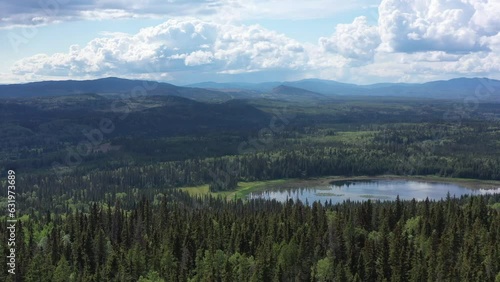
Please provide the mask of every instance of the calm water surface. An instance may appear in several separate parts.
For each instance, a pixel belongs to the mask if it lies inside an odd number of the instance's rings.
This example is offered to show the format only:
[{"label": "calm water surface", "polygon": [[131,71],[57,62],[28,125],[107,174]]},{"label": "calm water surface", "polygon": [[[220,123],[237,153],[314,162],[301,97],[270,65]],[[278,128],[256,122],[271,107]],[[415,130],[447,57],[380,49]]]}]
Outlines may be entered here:
[{"label": "calm water surface", "polygon": [[330,200],[334,203],[340,203],[349,199],[352,201],[364,201],[369,199],[376,200],[395,200],[398,195],[402,199],[409,199],[424,200],[427,198],[437,200],[442,198],[446,198],[448,191],[451,196],[459,197],[466,194],[475,195],[493,193],[500,193],[500,187],[496,189],[470,189],[458,184],[404,180],[354,180],[350,181],[333,181],[330,185],[276,190],[270,190],[251,193],[249,196],[250,199],[262,198],[267,199],[275,199],[282,202],[291,199],[299,199],[303,202],[307,201],[310,203],[317,201],[325,202]]}]

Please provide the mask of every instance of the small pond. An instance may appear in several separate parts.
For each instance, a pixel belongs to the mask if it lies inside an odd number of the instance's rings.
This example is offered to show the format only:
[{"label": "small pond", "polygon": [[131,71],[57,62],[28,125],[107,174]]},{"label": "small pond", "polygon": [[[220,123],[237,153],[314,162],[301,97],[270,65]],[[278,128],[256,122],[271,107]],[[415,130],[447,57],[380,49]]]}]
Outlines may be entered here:
[{"label": "small pond", "polygon": [[248,197],[251,199],[261,198],[268,199],[275,199],[283,202],[289,199],[299,199],[303,202],[307,200],[310,204],[315,201],[319,201],[323,203],[330,200],[334,203],[341,203],[346,200],[357,201],[364,201],[369,199],[376,200],[395,200],[398,195],[402,199],[410,200],[414,198],[417,200],[424,200],[427,198],[437,200],[446,198],[448,191],[451,196],[459,197],[466,194],[473,195],[492,193],[500,193],[500,187],[496,189],[471,189],[459,184],[451,183],[431,182],[407,180],[380,180],[360,180],[332,181],[329,185],[319,186],[314,186],[297,188],[281,189],[272,189],[251,193]]}]

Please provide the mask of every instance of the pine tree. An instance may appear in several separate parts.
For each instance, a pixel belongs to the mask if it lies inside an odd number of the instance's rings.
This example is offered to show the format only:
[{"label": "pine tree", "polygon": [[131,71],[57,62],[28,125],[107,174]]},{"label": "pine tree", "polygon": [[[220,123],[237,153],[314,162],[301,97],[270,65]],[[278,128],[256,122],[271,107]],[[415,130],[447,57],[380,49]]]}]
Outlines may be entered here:
[{"label": "pine tree", "polygon": [[70,280],[71,270],[71,269],[68,262],[63,255],[57,264],[57,267],[55,268],[54,273],[52,279],[52,281],[57,282],[66,282]]}]

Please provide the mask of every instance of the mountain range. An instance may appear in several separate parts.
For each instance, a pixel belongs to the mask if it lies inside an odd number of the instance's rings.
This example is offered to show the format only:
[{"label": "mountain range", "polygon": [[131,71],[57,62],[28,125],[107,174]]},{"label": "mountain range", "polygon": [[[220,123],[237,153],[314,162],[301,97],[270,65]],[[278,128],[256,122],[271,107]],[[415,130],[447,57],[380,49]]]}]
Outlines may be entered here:
[{"label": "mountain range", "polygon": [[357,85],[328,80],[314,79],[306,79],[297,81],[252,83],[228,83],[206,82],[181,86],[160,82],[133,80],[111,77],[99,79],[78,81],[74,80],[58,81],[47,81],[18,84],[0,85],[0,98],[16,98],[58,96],[77,94],[126,95],[135,95],[147,92],[148,95],[177,96],[205,102],[215,102],[231,100],[235,98],[246,99],[264,98],[295,101],[308,100],[319,100],[330,99],[343,96],[384,96],[447,99],[460,99],[477,96],[477,98],[484,100],[497,100],[500,95],[500,81],[486,78],[459,78],[443,81],[435,81],[424,83],[407,84],[403,83],[383,83],[368,85]]},{"label": "mountain range", "polygon": [[188,85],[186,86],[217,90],[224,89],[241,89],[253,91],[272,92],[276,87],[283,86],[291,87],[305,90],[328,96],[334,95],[349,96],[387,96],[410,97],[435,98],[442,99],[452,99],[463,98],[475,94],[478,88],[479,92],[478,96],[488,99],[500,96],[500,81],[486,78],[456,78],[449,80],[432,81],[424,83],[380,83],[368,85],[360,85],[344,83],[329,80],[313,79],[306,79],[297,81],[283,82],[269,82],[252,84],[246,83],[222,83],[208,82]]}]

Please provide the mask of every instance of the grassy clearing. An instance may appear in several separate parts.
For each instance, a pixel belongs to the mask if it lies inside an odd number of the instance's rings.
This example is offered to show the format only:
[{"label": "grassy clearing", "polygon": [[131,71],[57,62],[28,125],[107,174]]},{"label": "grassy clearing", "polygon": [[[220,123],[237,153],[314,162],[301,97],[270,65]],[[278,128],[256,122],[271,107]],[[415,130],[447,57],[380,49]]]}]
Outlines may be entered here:
[{"label": "grassy clearing", "polygon": [[207,183],[206,185],[187,187],[180,188],[180,190],[181,190],[188,193],[191,196],[201,196],[211,194],[215,194],[209,192],[209,185]]},{"label": "grassy clearing", "polygon": [[243,199],[247,197],[250,193],[260,191],[275,186],[286,183],[286,182],[290,180],[281,179],[277,180],[264,181],[248,182],[239,182],[237,190],[228,192],[223,192],[224,194],[228,193],[226,195],[228,199]]},{"label": "grassy clearing", "polygon": [[336,135],[324,136],[312,136],[314,137],[309,136],[304,139],[306,141],[318,144],[340,143],[345,144],[362,144],[373,141],[373,137],[378,131],[341,131],[334,134]]},{"label": "grassy clearing", "polygon": [[218,192],[214,193],[209,191],[209,184],[199,186],[187,187],[179,188],[183,191],[187,193],[192,196],[200,196],[207,195],[218,196],[223,197],[227,199],[245,199],[250,193],[270,188],[277,185],[283,184],[289,181],[284,179],[277,180],[264,181],[246,182],[239,182],[237,189],[230,191],[226,191]]}]

